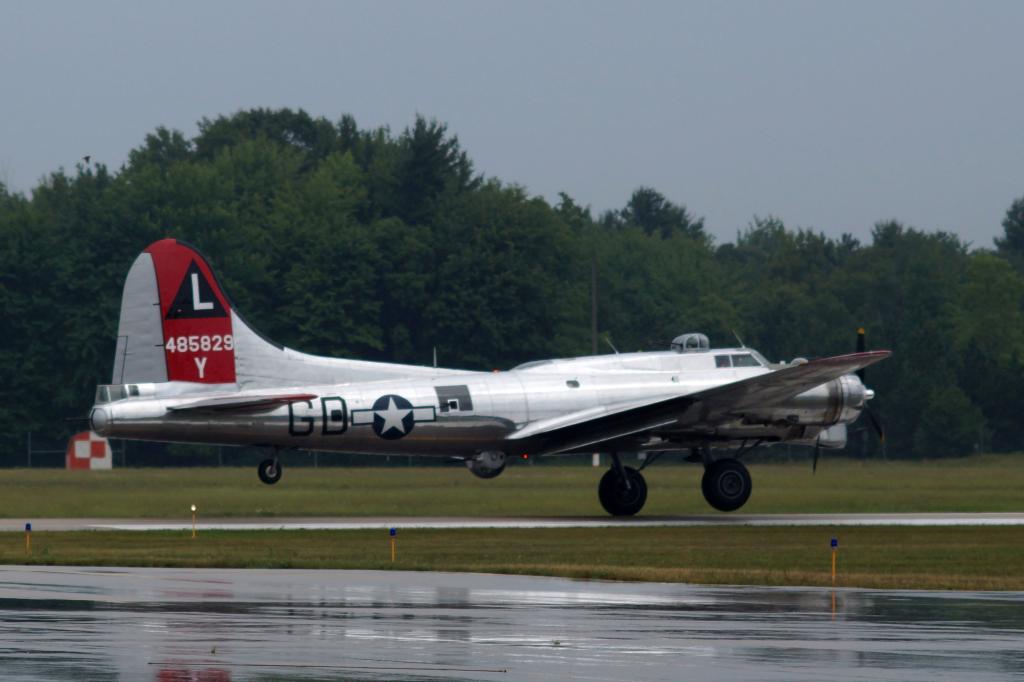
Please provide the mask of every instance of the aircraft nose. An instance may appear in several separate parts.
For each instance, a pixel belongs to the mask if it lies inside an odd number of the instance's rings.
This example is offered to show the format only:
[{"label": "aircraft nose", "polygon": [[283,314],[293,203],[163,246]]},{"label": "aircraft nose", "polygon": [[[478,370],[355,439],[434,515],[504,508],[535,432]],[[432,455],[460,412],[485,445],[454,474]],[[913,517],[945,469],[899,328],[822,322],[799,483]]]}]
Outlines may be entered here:
[{"label": "aircraft nose", "polygon": [[105,432],[110,423],[110,419],[109,415],[105,409],[97,407],[93,409],[90,415],[90,426],[93,431],[100,435],[106,435]]}]

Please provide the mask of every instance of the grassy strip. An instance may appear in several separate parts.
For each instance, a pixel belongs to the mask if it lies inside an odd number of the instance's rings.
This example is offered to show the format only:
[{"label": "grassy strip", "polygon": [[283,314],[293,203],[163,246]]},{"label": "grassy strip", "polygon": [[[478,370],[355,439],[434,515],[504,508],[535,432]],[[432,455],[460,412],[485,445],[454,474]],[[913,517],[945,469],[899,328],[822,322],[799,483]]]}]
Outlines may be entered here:
[{"label": "grassy strip", "polygon": [[[125,469],[103,472],[48,470],[6,470],[0,480],[3,516],[31,519],[52,517],[105,517],[184,518],[189,504],[197,504],[205,517],[260,516],[467,515],[604,515],[596,496],[597,483],[604,470],[583,466],[512,466],[496,480],[479,480],[462,467],[309,469],[291,468],[286,468],[282,481],[273,486],[262,485],[251,468]],[[1024,506],[1019,490],[1024,489],[1024,457],[992,455],[930,462],[864,462],[826,458],[813,476],[809,463],[754,464],[750,467],[755,491],[743,511],[749,513],[817,512],[822,513],[859,512],[1020,511]],[[656,466],[645,471],[650,491],[643,515],[714,514],[700,494],[700,466]]]},{"label": "grassy strip", "polygon": [[26,557],[22,533],[0,533],[0,563],[76,565],[273,568],[319,568],[465,571],[644,581],[774,585],[831,585],[829,538],[836,535],[840,541],[838,585],[880,588],[991,590],[1024,590],[1024,527],[901,528],[897,527],[730,527],[634,528],[399,530],[397,562],[390,563],[388,533],[381,531],[203,531],[193,540],[188,532],[118,532],[92,531],[35,533],[32,554]]}]

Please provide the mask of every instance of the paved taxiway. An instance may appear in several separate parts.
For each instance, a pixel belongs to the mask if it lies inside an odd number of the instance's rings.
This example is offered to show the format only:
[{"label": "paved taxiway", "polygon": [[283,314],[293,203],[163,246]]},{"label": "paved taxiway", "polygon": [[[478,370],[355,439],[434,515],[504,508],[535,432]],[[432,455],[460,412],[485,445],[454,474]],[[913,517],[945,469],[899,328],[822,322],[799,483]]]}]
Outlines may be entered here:
[{"label": "paved taxiway", "polygon": [[[651,527],[682,527],[722,525],[767,526],[1024,526],[1024,513],[897,513],[893,514],[726,514],[662,517],[643,516],[630,518],[598,517],[412,517],[244,518],[200,519],[199,528],[207,530],[266,530],[271,529],[350,530],[400,528],[544,528]],[[180,521],[128,519],[0,519],[0,531],[22,530],[26,521],[31,521],[35,530],[71,531],[76,530],[182,530],[191,528],[191,520],[184,518]]]},{"label": "paved taxiway", "polygon": [[622,679],[799,680],[843,679],[960,680],[1018,679],[1024,668],[1024,593],[941,593],[811,589],[723,587],[571,581],[566,579],[470,574],[345,571],[36,567],[0,566],[0,668],[4,679],[91,679],[228,680],[253,679],[469,679],[502,680]]}]

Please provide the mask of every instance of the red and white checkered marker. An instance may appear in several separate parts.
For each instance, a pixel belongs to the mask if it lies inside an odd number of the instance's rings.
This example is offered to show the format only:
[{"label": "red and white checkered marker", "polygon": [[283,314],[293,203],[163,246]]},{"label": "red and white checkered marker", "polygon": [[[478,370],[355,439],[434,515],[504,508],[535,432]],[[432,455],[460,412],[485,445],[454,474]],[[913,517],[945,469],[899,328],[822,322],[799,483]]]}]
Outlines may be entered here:
[{"label": "red and white checkered marker", "polygon": [[69,440],[66,455],[66,469],[84,469],[89,470],[112,469],[112,451],[108,440],[91,431],[84,431],[75,435]]}]

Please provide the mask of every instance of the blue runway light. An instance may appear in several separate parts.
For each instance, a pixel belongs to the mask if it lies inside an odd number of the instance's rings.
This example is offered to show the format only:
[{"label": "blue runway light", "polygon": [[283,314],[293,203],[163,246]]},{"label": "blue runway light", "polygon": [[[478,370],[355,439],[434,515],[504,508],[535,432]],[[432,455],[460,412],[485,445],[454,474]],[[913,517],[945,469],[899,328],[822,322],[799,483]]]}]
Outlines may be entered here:
[{"label": "blue runway light", "polygon": [[31,532],[32,530],[32,524],[30,523],[26,523],[25,526],[25,531],[27,532]]},{"label": "blue runway light", "polygon": [[391,537],[395,537],[397,534],[397,529],[395,528],[391,528],[390,527],[389,534]]},{"label": "blue runway light", "polygon": [[831,548],[833,549],[837,549],[838,547],[838,539],[834,537],[832,538],[831,539]]}]

